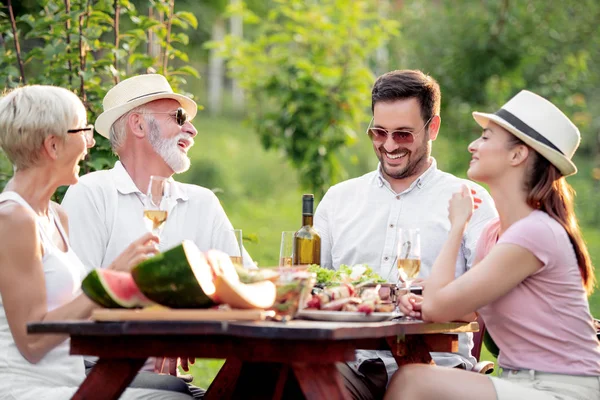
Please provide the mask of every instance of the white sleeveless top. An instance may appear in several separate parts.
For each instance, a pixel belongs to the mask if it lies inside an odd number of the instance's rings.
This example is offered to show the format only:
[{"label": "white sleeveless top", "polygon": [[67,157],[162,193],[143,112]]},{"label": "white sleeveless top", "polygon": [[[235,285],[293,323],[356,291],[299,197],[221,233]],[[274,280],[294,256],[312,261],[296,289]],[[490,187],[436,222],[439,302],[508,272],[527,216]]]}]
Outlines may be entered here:
[{"label": "white sleeveless top", "polygon": [[[83,357],[70,355],[68,339],[50,351],[36,364],[29,363],[21,354],[17,348],[9,328],[2,300],[0,295],[0,400],[63,400],[71,398],[85,377]],[[42,258],[47,296],[48,312],[69,302],[80,294],[81,283],[87,271],[68,243],[67,236],[57,216],[49,208],[51,220],[55,223],[68,248],[67,253],[60,250],[53,242],[49,233],[45,231],[42,223],[38,219],[38,229],[43,252]],[[181,393],[150,389],[128,389],[121,395],[120,400],[192,400],[191,396]],[[31,209],[30,205],[15,192],[0,193],[0,204],[8,200],[13,201]],[[25,282],[22,290],[28,290]]]},{"label": "white sleeveless top", "polygon": [[[69,387],[78,387],[84,378],[84,366],[82,357],[69,355],[69,340],[65,341],[46,354],[41,361],[36,364],[29,363],[21,354],[16,346],[9,328],[3,304],[0,295],[0,398],[21,398],[19,394],[21,390],[29,391],[36,388],[64,386]],[[68,251],[64,252],[55,246],[49,233],[45,231],[42,223],[38,219],[38,229],[43,250],[43,265],[47,297],[48,312],[73,300],[80,292],[80,286],[85,273],[85,268],[72,249],[68,246]],[[31,209],[30,205],[20,196],[14,192],[5,192],[0,194],[0,204],[8,200],[13,201]],[[67,236],[57,217],[49,207],[49,214],[63,238],[68,245]],[[28,290],[25,282],[22,290]]]}]

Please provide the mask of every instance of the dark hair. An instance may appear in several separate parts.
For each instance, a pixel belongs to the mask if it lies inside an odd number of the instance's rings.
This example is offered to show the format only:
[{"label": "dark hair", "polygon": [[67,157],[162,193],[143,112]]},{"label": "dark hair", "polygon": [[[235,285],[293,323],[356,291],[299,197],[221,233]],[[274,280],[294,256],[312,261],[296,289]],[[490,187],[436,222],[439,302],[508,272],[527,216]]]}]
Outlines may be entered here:
[{"label": "dark hair", "polygon": [[415,98],[418,100],[420,107],[423,121],[429,121],[433,115],[439,115],[440,111],[441,95],[439,85],[435,79],[418,70],[395,70],[382,75],[377,79],[372,89],[372,113],[377,102],[391,102],[404,99]]},{"label": "dark hair", "polygon": [[[525,186],[527,194],[527,204],[531,207],[545,212],[561,224],[567,233],[574,250],[582,279],[583,285],[589,295],[593,292],[595,284],[594,268],[591,261],[587,247],[582,237],[580,228],[574,211],[573,200],[575,192],[558,169],[545,158],[528,146],[533,151],[529,152],[535,155],[530,165]],[[509,146],[513,147],[517,145],[527,145],[516,136],[510,135]]]}]

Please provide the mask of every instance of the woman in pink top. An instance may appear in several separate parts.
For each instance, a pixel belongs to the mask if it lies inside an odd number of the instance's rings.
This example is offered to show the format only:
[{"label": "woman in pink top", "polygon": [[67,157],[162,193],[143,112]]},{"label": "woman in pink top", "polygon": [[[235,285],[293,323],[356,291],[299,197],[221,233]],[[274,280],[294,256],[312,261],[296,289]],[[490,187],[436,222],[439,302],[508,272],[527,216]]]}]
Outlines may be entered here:
[{"label": "woman in pink top", "polygon": [[421,365],[411,365],[400,368],[388,387],[387,398],[422,399],[500,400],[517,399],[600,399],[600,349],[587,299],[594,286],[593,268],[573,210],[572,191],[564,178],[578,171],[571,160],[580,140],[579,130],[565,115],[549,101],[531,92],[521,91],[494,114],[473,113],[474,118],[484,129],[482,135],[469,146],[472,158],[468,172],[470,178],[488,185],[499,215],[484,231],[478,245],[476,266],[460,277],[454,280],[454,266],[464,230],[478,201],[468,189],[454,195],[449,206],[451,229],[448,238],[433,267],[423,297],[412,295],[401,298],[400,308],[407,314],[431,321],[472,320],[478,311],[500,349],[499,364],[503,369],[502,377],[492,377],[460,370]]}]

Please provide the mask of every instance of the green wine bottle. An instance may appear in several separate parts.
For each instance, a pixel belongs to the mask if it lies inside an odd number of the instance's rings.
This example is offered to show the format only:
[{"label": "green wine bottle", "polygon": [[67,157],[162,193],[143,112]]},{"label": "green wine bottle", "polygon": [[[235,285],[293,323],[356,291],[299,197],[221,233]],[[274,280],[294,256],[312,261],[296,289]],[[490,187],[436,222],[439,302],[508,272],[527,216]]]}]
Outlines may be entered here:
[{"label": "green wine bottle", "polygon": [[314,198],[313,194],[305,194],[302,198],[302,226],[294,235],[293,264],[296,265],[300,265],[315,264],[320,265],[320,256],[321,240],[318,233],[313,227],[313,220]]}]

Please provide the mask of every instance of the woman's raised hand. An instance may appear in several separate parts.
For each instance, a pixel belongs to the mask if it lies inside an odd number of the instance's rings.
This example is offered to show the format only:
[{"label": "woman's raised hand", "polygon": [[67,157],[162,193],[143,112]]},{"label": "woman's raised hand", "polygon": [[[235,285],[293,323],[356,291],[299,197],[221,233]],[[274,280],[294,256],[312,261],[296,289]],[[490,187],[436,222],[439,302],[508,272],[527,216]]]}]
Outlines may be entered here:
[{"label": "woman's raised hand", "polygon": [[159,242],[159,237],[150,232],[143,235],[127,247],[113,262],[108,268],[115,270],[128,272],[134,267],[147,258],[156,254],[159,252],[157,245]]},{"label": "woman's raised hand", "polygon": [[470,219],[474,211],[481,202],[480,198],[476,197],[476,192],[465,185],[463,185],[460,192],[455,193],[449,201],[449,219],[452,226],[465,226]]}]

